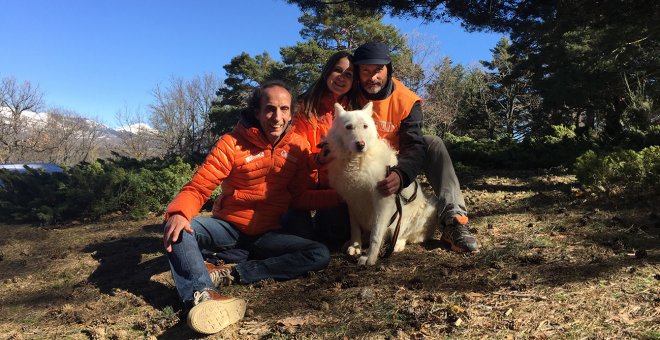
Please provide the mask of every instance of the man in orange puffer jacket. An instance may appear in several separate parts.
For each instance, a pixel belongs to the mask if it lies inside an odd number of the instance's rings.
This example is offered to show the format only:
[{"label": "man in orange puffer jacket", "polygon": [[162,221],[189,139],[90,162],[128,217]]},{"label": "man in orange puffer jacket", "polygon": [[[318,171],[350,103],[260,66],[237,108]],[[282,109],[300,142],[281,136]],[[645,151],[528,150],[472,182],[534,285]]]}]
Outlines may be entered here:
[{"label": "man in orange puffer jacket", "polygon": [[[164,232],[164,244],[178,293],[186,306],[191,307],[188,313],[188,324],[195,331],[206,334],[212,334],[241,319],[245,311],[245,300],[220,295],[216,287],[233,282],[248,283],[266,279],[286,280],[326,267],[330,259],[329,251],[324,244],[282,232],[281,217],[291,206],[300,209],[317,209],[337,206],[341,200],[334,190],[307,191],[307,179],[309,172],[310,154],[301,135],[288,132],[290,124],[292,107],[291,93],[284,83],[273,81],[265,84],[254,92],[247,109],[242,112],[241,120],[234,130],[220,138],[190,182],[185,185],[167,208]],[[213,253],[236,248],[247,249],[250,255],[249,259],[234,266],[216,265],[205,261],[203,254]],[[215,200],[211,218],[194,217],[220,184],[223,193]]]}]

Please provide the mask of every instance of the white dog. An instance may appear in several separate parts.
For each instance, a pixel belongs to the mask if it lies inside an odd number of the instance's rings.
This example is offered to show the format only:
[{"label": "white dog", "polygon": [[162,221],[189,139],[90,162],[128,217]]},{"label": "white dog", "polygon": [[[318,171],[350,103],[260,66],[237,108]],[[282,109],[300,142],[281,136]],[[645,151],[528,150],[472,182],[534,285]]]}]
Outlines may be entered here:
[{"label": "white dog", "polygon": [[[335,119],[326,139],[333,159],[328,165],[330,185],[341,195],[348,205],[351,225],[351,237],[347,252],[350,256],[359,256],[358,264],[375,265],[385,237],[392,238],[397,222],[390,223],[397,212],[396,195],[384,197],[377,190],[377,183],[386,177],[387,168],[397,164],[396,153],[386,140],[379,138],[372,115],[372,103],[370,102],[360,110],[346,111],[339,105],[335,103]],[[402,198],[410,198],[417,191],[416,199],[402,206],[402,211],[398,236],[394,244],[390,245],[394,252],[402,251],[407,243],[418,243],[431,239],[438,222],[436,207],[437,197],[423,192],[415,182],[401,191]],[[362,249],[363,239],[369,243],[368,249]]]}]

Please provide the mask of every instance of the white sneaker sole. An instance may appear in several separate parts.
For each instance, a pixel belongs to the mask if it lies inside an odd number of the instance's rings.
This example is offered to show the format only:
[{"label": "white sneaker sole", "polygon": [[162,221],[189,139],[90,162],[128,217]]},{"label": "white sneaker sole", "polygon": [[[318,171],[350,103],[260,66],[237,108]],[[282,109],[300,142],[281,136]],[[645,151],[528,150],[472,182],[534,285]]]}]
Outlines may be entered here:
[{"label": "white sneaker sole", "polygon": [[231,298],[226,300],[211,300],[205,301],[194,307],[188,312],[187,322],[190,328],[197,332],[204,334],[214,334],[221,331],[228,326],[242,319],[245,313],[246,307],[246,301],[238,298]]}]

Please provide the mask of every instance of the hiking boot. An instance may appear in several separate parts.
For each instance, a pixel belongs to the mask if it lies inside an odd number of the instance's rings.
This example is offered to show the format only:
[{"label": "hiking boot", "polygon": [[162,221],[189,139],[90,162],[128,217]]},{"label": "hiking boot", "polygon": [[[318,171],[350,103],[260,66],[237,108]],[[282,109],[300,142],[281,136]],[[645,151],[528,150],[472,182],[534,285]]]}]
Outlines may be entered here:
[{"label": "hiking boot", "polygon": [[211,280],[215,287],[228,286],[232,284],[235,278],[232,274],[233,266],[227,265],[216,265],[208,262],[204,262],[211,278]]},{"label": "hiking boot", "polygon": [[468,217],[461,215],[453,215],[445,225],[442,235],[441,240],[445,241],[449,244],[452,251],[461,252],[473,252],[478,250],[478,244],[476,239],[472,235],[469,230]]},{"label": "hiking boot", "polygon": [[187,323],[190,328],[195,331],[204,334],[215,334],[230,325],[237,322],[243,318],[246,308],[246,300],[222,295],[212,289],[200,292],[195,292],[193,303],[194,307],[188,312],[187,319]]}]

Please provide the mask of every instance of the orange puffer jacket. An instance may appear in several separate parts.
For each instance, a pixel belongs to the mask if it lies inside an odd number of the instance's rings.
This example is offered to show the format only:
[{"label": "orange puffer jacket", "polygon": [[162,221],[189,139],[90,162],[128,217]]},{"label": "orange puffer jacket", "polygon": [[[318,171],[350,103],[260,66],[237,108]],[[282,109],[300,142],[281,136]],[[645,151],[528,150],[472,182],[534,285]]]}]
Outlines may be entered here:
[{"label": "orange puffer jacket", "polygon": [[[307,140],[310,153],[316,154],[320,151],[317,145],[322,142],[332,125],[334,117],[334,105],[336,101],[334,97],[328,93],[321,98],[317,112],[317,117],[312,121],[302,113],[304,108],[302,106],[298,114],[294,119],[292,125],[294,132],[302,136]],[[313,170],[310,174],[310,188],[329,188],[327,173],[327,166],[322,166],[319,168],[314,168],[316,164],[310,164]],[[345,107],[345,102],[341,105]]]},{"label": "orange puffer jacket", "polygon": [[309,153],[303,138],[298,134],[287,132],[275,146],[271,145],[257,127],[248,127],[246,123],[242,122],[230,133],[223,135],[213,148],[190,182],[185,185],[166,209],[166,218],[174,214],[179,214],[190,220],[196,215],[218,185],[222,185],[222,193],[213,204],[213,217],[227,221],[243,233],[249,235],[259,235],[268,231],[281,228],[280,219],[290,206],[299,209],[318,209],[337,206],[341,200],[334,190],[306,191],[306,180],[309,173]]}]

